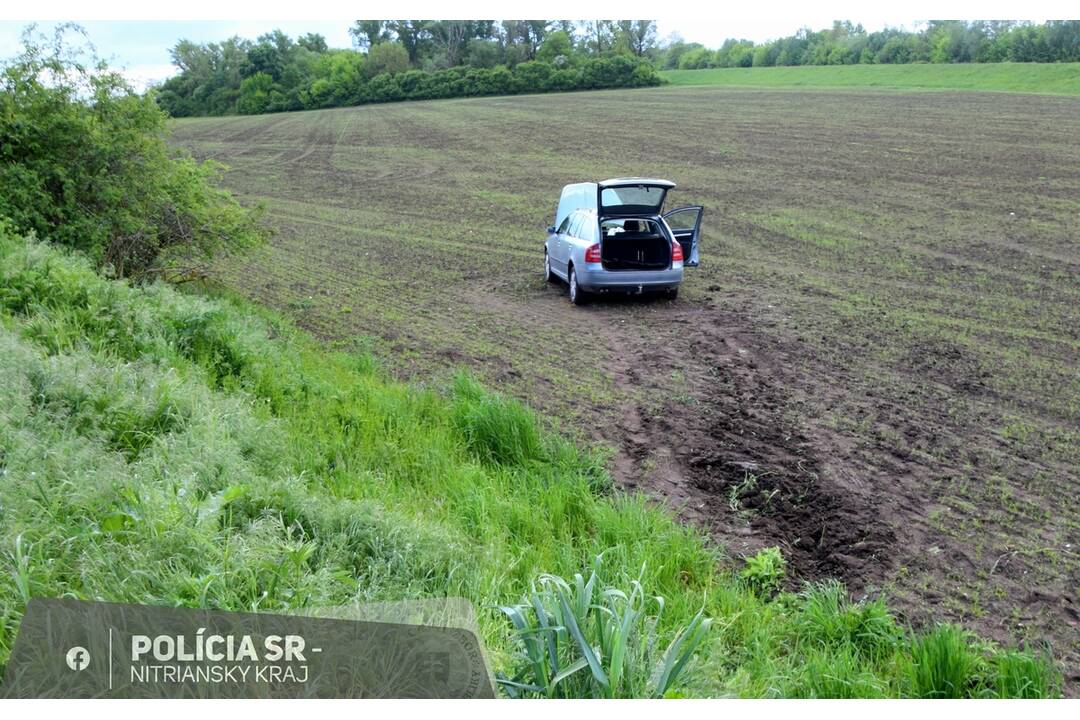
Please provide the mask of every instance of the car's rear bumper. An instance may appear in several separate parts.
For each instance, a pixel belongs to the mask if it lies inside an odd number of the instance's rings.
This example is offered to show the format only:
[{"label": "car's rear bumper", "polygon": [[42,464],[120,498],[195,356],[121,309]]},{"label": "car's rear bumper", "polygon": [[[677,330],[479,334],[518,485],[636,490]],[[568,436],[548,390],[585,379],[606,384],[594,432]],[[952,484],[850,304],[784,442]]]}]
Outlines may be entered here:
[{"label": "car's rear bumper", "polygon": [[681,267],[658,271],[608,271],[599,266],[587,265],[577,271],[579,287],[589,292],[634,292],[657,291],[678,287],[683,280],[683,271]]}]

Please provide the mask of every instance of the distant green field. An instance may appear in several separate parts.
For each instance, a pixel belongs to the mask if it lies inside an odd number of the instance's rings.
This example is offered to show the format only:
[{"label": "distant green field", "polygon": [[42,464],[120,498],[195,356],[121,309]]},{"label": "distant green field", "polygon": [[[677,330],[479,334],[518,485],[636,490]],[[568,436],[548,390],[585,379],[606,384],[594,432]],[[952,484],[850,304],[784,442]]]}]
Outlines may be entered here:
[{"label": "distant green field", "polygon": [[661,75],[674,85],[707,85],[765,87],[869,87],[999,91],[1080,95],[1080,63],[1047,64],[1025,63],[997,63],[993,64],[954,64],[870,65],[728,68],[665,71]]}]

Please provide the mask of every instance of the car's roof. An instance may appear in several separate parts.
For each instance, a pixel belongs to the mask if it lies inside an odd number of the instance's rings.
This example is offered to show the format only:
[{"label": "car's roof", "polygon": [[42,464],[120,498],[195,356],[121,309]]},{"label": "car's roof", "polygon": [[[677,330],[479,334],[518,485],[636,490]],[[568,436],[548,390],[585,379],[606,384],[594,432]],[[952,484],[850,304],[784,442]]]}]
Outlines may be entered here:
[{"label": "car's roof", "polygon": [[641,177],[624,177],[605,180],[598,183],[599,187],[614,187],[630,185],[648,185],[664,187],[670,189],[675,188],[675,183],[664,179]]}]

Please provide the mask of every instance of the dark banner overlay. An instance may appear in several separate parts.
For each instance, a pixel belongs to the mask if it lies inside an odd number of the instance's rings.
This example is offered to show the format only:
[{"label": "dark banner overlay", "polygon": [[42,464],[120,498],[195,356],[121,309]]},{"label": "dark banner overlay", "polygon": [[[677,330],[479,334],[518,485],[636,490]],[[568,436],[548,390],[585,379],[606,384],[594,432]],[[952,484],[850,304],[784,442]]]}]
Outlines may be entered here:
[{"label": "dark banner overlay", "polygon": [[248,613],[238,613],[51,599],[32,599],[24,614],[0,695],[9,698],[489,698],[495,695],[476,634],[461,628]]}]

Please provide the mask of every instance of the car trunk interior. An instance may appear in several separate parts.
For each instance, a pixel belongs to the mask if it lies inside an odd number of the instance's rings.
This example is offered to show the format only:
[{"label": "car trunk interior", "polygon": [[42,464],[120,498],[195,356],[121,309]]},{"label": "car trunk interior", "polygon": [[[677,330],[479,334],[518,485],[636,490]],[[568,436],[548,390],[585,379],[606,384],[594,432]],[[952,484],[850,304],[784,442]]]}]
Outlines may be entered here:
[{"label": "car trunk interior", "polygon": [[604,269],[613,271],[652,270],[664,270],[670,265],[671,248],[656,222],[648,220],[627,219],[623,220],[607,220],[601,224],[601,258]]}]

